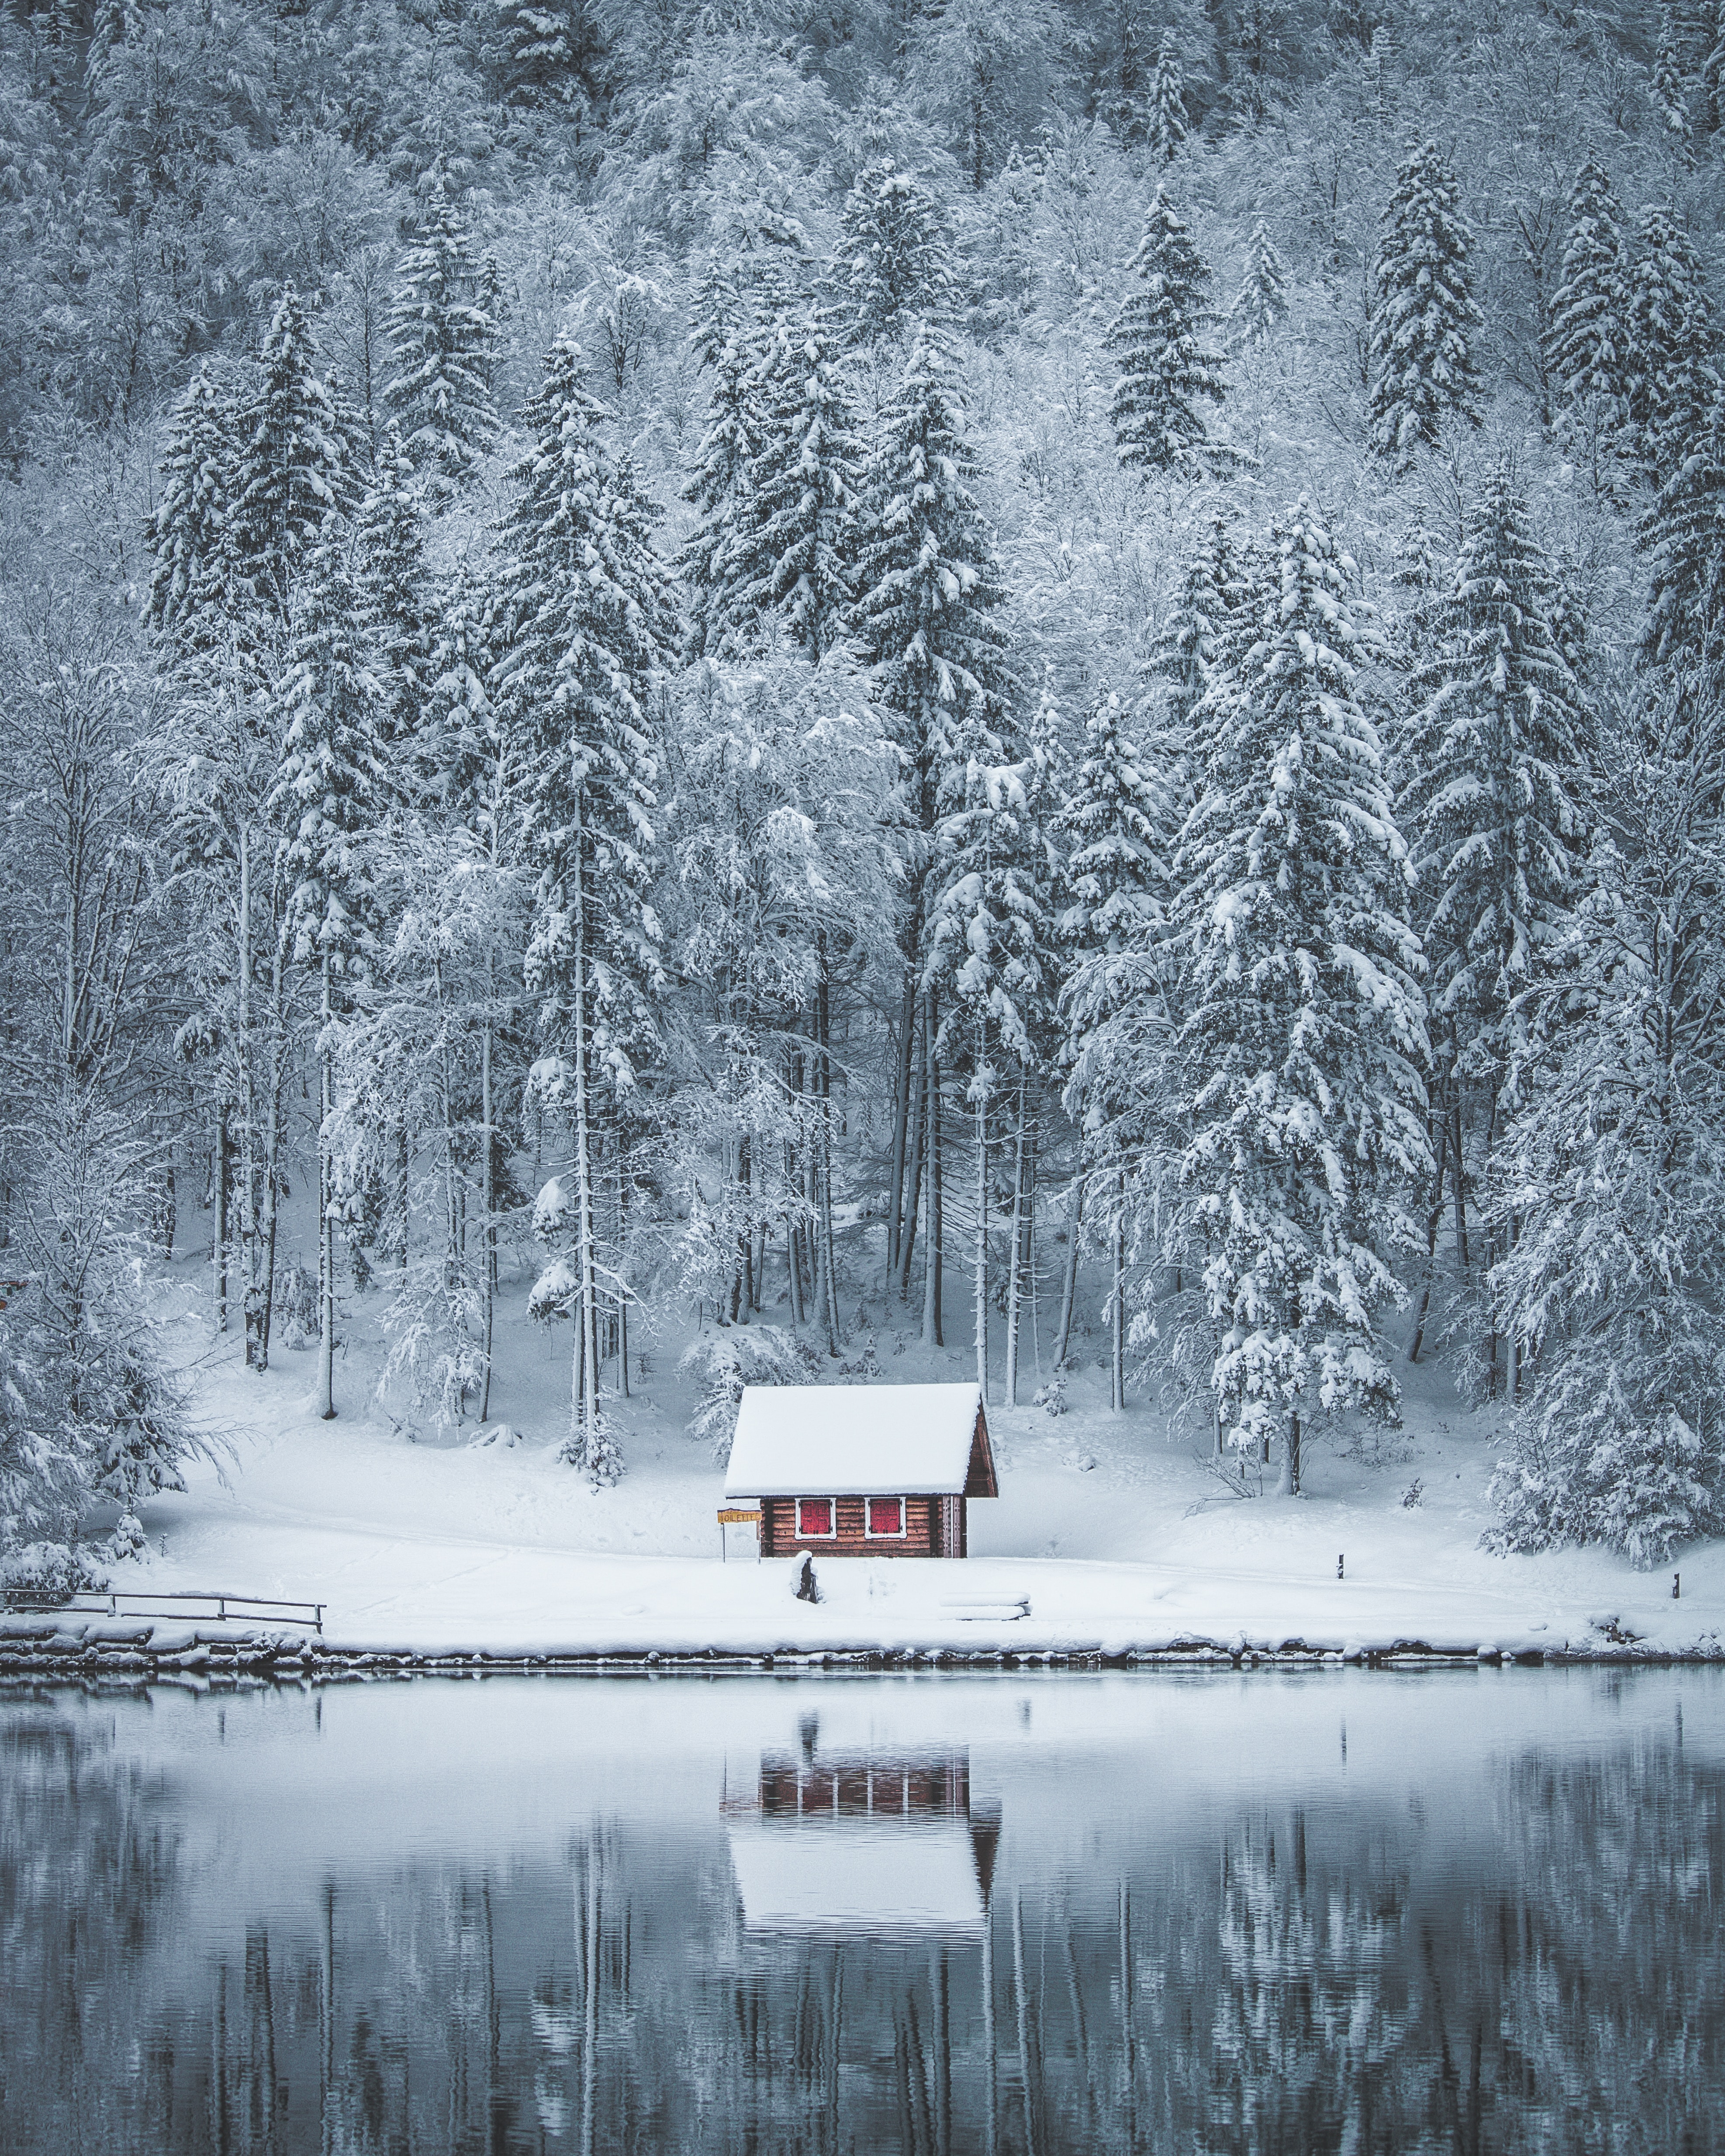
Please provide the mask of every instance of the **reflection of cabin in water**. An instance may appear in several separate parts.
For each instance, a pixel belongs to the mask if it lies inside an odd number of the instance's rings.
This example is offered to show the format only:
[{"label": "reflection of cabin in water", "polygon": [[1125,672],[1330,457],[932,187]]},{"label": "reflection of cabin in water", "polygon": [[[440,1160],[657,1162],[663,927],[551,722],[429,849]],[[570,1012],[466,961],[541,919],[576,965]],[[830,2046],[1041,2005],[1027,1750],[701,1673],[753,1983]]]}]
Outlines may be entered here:
[{"label": "reflection of cabin in water", "polygon": [[753,1797],[727,1800],[731,1851],[747,1929],[752,1931],[921,1933],[956,1937],[978,1934],[984,1926],[1001,1825],[997,1810],[972,1806],[968,1751],[957,1749],[909,1756],[859,1753],[763,1753]]},{"label": "reflection of cabin in water", "polygon": [[964,1557],[968,1551],[968,1502],[973,1497],[997,1497],[999,1491],[980,1390],[973,1383],[891,1386],[745,1387],[724,1485],[726,1502],[758,1501],[762,1556],[788,1555],[803,1548],[820,1555]]}]

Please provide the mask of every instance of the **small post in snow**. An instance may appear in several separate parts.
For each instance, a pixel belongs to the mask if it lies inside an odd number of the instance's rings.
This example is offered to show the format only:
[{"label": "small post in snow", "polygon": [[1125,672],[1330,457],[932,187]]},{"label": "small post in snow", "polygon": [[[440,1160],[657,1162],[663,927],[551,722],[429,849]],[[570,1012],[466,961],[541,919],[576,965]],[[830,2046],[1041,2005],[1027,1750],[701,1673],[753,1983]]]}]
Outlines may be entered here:
[{"label": "small post in snow", "polygon": [[1681,1573],[1674,1572],[1673,1576],[1672,1597],[1673,1600],[1681,1599]]},{"label": "small post in snow", "polygon": [[1337,1577],[1339,1580],[1344,1578],[1344,1570],[1345,1553],[1338,1553],[1337,1568]]}]

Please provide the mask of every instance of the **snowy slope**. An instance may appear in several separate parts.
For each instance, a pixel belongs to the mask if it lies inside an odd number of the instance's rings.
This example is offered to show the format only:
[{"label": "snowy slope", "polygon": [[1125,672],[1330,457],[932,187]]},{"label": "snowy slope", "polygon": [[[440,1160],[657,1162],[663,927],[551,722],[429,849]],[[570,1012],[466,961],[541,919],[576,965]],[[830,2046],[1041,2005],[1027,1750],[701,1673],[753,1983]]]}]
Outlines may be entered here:
[{"label": "snowy slope", "polygon": [[[376,1294],[350,1304],[334,1423],[311,1412],[312,1356],[285,1352],[263,1378],[246,1374],[232,1338],[212,1349],[199,1269],[175,1267],[180,1340],[205,1424],[234,1448],[225,1476],[196,1466],[186,1494],[158,1496],[145,1512],[149,1553],[115,1572],[116,1583],[324,1600],[334,1641],[393,1649],[781,1650],[798,1647],[1154,1648],[1181,1639],[1371,1647],[1406,1639],[1463,1647],[1606,1647],[1630,1635],[1648,1650],[1716,1650],[1725,1630],[1725,1549],[1711,1544],[1686,1553],[1678,1602],[1669,1574],[1644,1575],[1599,1550],[1502,1559],[1481,1551],[1495,1422],[1461,1406],[1441,1368],[1403,1368],[1409,1427],[1388,1463],[1374,1466],[1318,1444],[1300,1500],[1231,1496],[1184,1434],[1147,1403],[1109,1414],[1101,1331],[1084,1340],[1063,1416],[989,1404],[1002,1496],[971,1506],[971,1561],[963,1567],[880,1558],[819,1564],[820,1604],[796,1602],[784,1567],[754,1564],[747,1531],[732,1530],[732,1561],[722,1564],[716,1517],[725,1476],[685,1428],[695,1403],[675,1370],[684,1336],[662,1332],[632,1400],[612,1402],[629,1471],[618,1488],[598,1492],[555,1457],[567,1418],[567,1337],[511,1316],[500,1328],[494,1416],[518,1441],[475,1432],[416,1442],[371,1397],[380,1350]],[[925,1355],[908,1325],[877,1327],[878,1385],[964,1378],[975,1367],[968,1349]],[[948,1604],[1030,1604],[1029,1620],[962,1619]]]}]

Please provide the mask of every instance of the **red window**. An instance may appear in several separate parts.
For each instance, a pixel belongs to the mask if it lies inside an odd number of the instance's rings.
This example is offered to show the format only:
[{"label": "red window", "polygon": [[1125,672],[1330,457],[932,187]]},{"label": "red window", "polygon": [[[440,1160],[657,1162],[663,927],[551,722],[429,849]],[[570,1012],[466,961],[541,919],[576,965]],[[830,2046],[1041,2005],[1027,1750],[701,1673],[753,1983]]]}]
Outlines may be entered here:
[{"label": "red window", "polygon": [[905,1534],[904,1500],[901,1497],[870,1497],[866,1502],[866,1533],[869,1537],[899,1537]]},{"label": "red window", "polygon": [[799,1498],[797,1502],[798,1538],[831,1537],[834,1532],[833,1499],[825,1497],[817,1498]]}]

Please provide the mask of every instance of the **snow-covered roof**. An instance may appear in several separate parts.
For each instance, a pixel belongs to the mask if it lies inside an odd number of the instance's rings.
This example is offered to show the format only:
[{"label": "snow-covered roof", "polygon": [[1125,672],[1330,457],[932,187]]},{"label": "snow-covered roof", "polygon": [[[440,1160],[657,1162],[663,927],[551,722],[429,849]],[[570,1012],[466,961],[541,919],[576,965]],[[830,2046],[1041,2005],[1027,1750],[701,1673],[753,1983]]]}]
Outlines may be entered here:
[{"label": "snow-covered roof", "polygon": [[[724,1486],[726,1496],[846,1495],[995,1495],[994,1476],[981,1411],[980,1389],[974,1383],[886,1386],[745,1386]],[[972,1477],[973,1446],[979,1441],[980,1472]]]},{"label": "snow-covered roof", "polygon": [[981,1929],[985,1912],[974,1854],[967,1828],[957,1821],[908,1830],[895,1825],[855,1827],[845,1822],[793,1827],[737,1823],[729,1829],[731,1853],[746,1927],[752,1930],[971,1933]]}]

